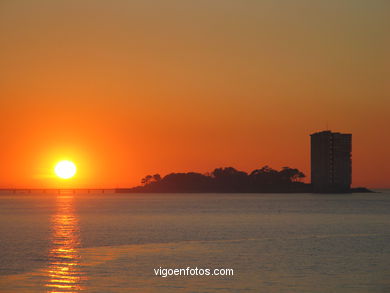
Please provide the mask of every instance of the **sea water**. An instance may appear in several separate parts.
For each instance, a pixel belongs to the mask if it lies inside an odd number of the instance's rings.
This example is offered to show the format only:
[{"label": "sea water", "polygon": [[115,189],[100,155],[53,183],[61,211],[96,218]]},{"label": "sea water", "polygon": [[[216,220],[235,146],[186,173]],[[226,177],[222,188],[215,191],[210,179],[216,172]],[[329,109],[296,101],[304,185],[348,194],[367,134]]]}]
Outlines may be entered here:
[{"label": "sea water", "polygon": [[[390,192],[383,191],[379,193],[353,194],[111,194],[104,193],[88,194],[75,193],[49,194],[12,194],[3,192],[0,197],[0,292],[250,292],[390,292]],[[188,275],[156,276],[155,269],[187,269],[232,269],[233,275]]]}]

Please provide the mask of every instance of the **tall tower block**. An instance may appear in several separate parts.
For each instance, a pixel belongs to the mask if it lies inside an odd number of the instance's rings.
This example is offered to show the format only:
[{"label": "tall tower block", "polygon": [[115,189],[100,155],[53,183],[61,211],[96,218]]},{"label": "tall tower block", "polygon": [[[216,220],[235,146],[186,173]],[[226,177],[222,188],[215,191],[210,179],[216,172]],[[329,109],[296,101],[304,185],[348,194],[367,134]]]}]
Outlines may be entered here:
[{"label": "tall tower block", "polygon": [[324,131],[311,134],[311,179],[312,187],[314,192],[334,193],[341,192],[349,192],[350,190],[352,179],[352,162],[351,158],[352,144],[352,134],[344,134],[336,132],[327,131]]}]

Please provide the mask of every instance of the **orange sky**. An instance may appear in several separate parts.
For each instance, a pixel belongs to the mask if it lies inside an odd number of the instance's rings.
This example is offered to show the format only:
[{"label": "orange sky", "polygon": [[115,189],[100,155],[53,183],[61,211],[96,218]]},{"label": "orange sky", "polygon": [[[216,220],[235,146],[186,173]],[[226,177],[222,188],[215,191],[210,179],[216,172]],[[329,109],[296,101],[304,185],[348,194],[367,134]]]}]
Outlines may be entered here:
[{"label": "orange sky", "polygon": [[[390,3],[386,0],[366,1],[306,0],[288,1],[174,0],[170,1],[72,0],[1,0],[0,5],[0,187],[52,187],[63,186],[86,187],[115,187],[136,185],[145,174],[187,171],[205,172],[221,166],[230,166],[249,171],[267,164],[275,168],[284,166],[297,167],[309,175],[309,133],[327,128],[353,134],[353,186],[390,187],[390,131],[390,79]],[[53,165],[62,158],[73,160],[78,166],[78,176],[65,183],[53,177]]]}]

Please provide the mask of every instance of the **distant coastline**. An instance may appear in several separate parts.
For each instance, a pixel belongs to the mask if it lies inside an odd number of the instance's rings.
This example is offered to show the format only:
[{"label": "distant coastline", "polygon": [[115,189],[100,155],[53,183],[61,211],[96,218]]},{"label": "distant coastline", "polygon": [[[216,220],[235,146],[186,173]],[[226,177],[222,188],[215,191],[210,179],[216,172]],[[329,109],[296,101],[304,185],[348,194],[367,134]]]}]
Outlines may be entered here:
[{"label": "distant coastline", "polygon": [[[230,192],[214,190],[195,191],[191,191],[186,189],[180,190],[170,190],[172,191],[164,190],[147,190],[140,186],[129,188],[116,188],[114,189],[116,193],[276,193],[316,193],[312,192],[311,184],[302,183],[306,186],[302,189],[296,188],[289,190],[284,189],[284,190],[278,188],[260,191],[250,191]],[[351,193],[379,193],[364,187],[358,187],[354,188],[351,188],[349,192],[330,192],[326,194],[332,194],[342,193],[346,194]]]},{"label": "distant coastline", "polygon": [[[268,165],[249,173],[243,172],[231,167],[217,168],[210,173],[203,174],[194,172],[180,173],[172,173],[162,177],[158,174],[145,176],[141,181],[142,185],[128,188],[116,188],[115,193],[313,193],[313,189],[311,184],[302,182],[306,175],[296,168],[284,167],[280,170],[271,169]],[[326,193],[367,193],[372,191],[364,187],[351,188],[347,192],[338,190],[336,186],[335,188]]]}]

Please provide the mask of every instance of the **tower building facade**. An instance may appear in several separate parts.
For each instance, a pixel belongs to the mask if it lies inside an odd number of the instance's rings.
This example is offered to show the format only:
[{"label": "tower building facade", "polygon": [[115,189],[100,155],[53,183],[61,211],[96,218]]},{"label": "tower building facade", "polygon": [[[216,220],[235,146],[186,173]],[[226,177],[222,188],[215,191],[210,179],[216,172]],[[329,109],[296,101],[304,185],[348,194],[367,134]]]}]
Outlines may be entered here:
[{"label": "tower building facade", "polygon": [[352,134],[344,134],[336,132],[327,131],[324,131],[311,134],[311,179],[312,187],[314,192],[349,192],[350,190],[352,179],[352,161],[351,157],[352,145]]}]

